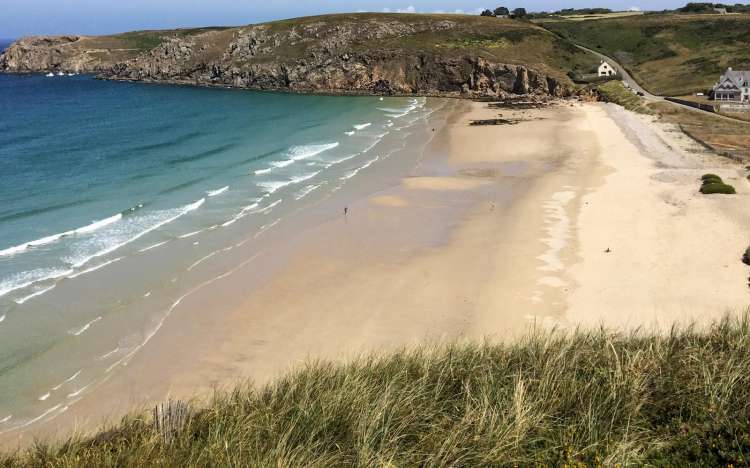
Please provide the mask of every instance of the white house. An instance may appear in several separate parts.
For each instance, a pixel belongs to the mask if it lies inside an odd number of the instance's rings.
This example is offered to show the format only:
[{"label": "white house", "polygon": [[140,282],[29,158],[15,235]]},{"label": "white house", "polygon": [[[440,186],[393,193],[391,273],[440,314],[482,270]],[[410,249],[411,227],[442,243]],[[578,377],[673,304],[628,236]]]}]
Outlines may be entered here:
[{"label": "white house", "polygon": [[715,100],[722,101],[729,101],[745,103],[750,103],[750,71],[735,71],[730,67],[720,79],[718,83],[713,88],[712,93]]},{"label": "white house", "polygon": [[598,75],[599,77],[608,76],[613,76],[617,74],[617,72],[610,64],[603,60],[598,68]]}]

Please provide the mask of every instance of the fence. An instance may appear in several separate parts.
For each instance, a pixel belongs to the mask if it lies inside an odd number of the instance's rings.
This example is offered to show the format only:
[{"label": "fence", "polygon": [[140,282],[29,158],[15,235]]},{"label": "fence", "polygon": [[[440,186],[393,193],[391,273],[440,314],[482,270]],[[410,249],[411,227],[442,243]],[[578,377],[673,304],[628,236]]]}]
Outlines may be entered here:
[{"label": "fence", "polygon": [[687,106],[699,109],[708,112],[715,113],[717,109],[713,105],[695,102],[682,99],[674,98],[670,97],[666,97],[665,100]]},{"label": "fence", "polygon": [[734,103],[722,103],[718,105],[721,112],[750,112],[750,104]]}]

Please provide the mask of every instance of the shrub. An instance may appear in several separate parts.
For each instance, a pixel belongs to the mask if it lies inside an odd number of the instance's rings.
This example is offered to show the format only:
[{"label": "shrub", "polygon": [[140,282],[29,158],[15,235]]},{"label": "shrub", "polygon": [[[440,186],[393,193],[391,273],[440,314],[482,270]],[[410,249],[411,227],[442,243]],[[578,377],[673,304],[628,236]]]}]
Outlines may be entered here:
[{"label": "shrub", "polygon": [[701,179],[702,180],[704,181],[708,179],[717,179],[721,181],[722,180],[720,176],[719,176],[715,174],[709,173],[702,176]]},{"label": "shrub", "polygon": [[743,263],[750,265],[750,247],[748,247],[745,252],[742,259]]},{"label": "shrub", "polygon": [[718,182],[723,183],[723,179],[721,177],[711,175],[713,176],[708,177],[704,177],[701,179],[703,183],[707,183]]},{"label": "shrub", "polygon": [[704,184],[699,191],[703,194],[736,194],[736,190],[733,186],[719,182]]},{"label": "shrub", "polygon": [[724,183],[722,179],[720,178],[709,178],[707,179],[703,179],[702,184],[703,185],[714,184],[719,183],[717,184],[722,184]]}]

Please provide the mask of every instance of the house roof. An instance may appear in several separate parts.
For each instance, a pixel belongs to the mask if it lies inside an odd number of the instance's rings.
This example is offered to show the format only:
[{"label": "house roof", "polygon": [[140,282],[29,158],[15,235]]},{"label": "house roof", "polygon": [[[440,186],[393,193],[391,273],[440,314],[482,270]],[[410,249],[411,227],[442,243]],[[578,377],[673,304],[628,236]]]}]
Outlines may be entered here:
[{"label": "house roof", "polygon": [[732,70],[730,67],[720,79],[718,84],[716,85],[715,89],[736,89],[750,86],[750,71],[746,71]]}]

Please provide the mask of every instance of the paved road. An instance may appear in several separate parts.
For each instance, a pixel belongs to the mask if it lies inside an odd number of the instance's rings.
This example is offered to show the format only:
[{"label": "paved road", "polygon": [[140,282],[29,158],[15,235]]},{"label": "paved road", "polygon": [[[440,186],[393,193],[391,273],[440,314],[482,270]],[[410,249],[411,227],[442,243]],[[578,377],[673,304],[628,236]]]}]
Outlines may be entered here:
[{"label": "paved road", "polygon": [[596,56],[602,60],[605,60],[613,66],[620,76],[623,82],[636,91],[642,93],[644,98],[649,101],[663,101],[664,97],[655,95],[644,89],[627,71],[624,67],[612,58],[601,53],[577,44],[574,44],[579,48]]},{"label": "paved road", "polygon": [[643,98],[650,102],[666,102],[682,109],[700,113],[708,113],[716,117],[737,123],[741,123],[750,125],[748,121],[699,109],[672,101],[666,100],[664,96],[654,95],[646,90],[632,77],[622,65],[612,58],[599,52],[577,44],[574,44],[579,48],[596,56],[602,60],[606,60],[620,75],[622,81],[637,92],[643,93]]}]

